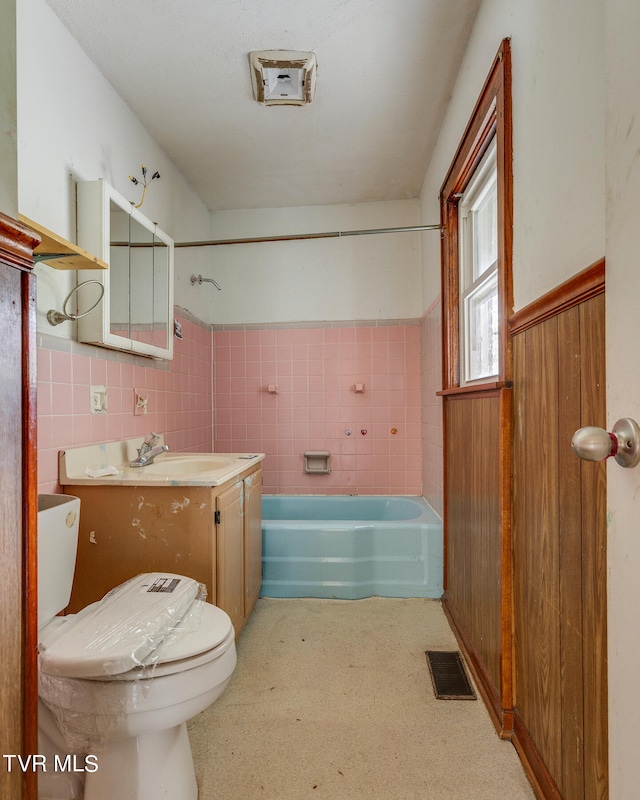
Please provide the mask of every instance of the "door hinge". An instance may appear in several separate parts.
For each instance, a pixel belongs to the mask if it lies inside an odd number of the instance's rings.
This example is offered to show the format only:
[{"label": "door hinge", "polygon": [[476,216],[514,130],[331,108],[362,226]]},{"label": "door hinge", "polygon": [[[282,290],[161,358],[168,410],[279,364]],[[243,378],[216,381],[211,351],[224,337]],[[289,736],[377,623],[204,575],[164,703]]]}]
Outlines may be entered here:
[{"label": "door hinge", "polygon": [[217,509],[214,513],[214,522],[216,525],[221,523],[221,512]]}]

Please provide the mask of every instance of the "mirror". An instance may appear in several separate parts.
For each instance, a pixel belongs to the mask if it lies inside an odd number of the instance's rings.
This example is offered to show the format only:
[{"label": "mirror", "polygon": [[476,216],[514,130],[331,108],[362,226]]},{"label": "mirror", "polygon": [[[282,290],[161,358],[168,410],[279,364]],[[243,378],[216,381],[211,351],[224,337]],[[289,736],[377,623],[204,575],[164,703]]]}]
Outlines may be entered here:
[{"label": "mirror", "polygon": [[173,347],[172,325],[173,313],[173,241],[106,183],[101,181],[78,183],[78,244],[109,262],[109,271],[102,277],[105,284],[105,298],[101,310],[78,321],[78,340],[158,358],[172,359]]}]

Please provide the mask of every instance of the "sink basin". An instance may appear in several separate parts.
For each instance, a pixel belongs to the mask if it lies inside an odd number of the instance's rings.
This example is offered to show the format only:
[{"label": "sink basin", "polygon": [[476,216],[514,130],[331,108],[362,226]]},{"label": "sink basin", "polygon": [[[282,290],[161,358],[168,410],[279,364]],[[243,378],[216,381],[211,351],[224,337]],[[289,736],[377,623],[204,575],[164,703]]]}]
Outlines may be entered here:
[{"label": "sink basin", "polygon": [[61,451],[59,459],[59,481],[63,485],[126,486],[219,486],[244,472],[257,466],[265,457],[264,453],[193,452],[171,451],[161,453],[152,464],[142,467],[130,467],[130,461],[135,458],[143,440],[139,438],[69,449]]},{"label": "sink basin", "polygon": [[228,467],[234,463],[235,459],[223,456],[201,455],[190,455],[183,457],[171,457],[161,456],[153,463],[145,467],[135,468],[142,474],[176,476],[195,474],[217,470]]}]

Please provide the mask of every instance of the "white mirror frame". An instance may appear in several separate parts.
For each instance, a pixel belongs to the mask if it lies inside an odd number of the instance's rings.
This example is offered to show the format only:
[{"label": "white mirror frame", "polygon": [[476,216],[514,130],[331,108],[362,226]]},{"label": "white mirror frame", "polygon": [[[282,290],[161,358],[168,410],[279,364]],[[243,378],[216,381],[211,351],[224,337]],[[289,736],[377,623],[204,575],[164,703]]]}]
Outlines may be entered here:
[{"label": "white mirror frame", "polygon": [[111,317],[110,268],[102,273],[78,271],[78,281],[99,278],[105,287],[103,302],[93,312],[78,320],[78,340],[84,342],[159,359],[173,359],[173,337],[174,241],[106,182],[101,179],[96,181],[77,182],[77,214],[78,244],[111,265],[111,239],[110,210],[113,203],[151,233],[167,247],[168,261],[167,277],[168,285],[162,288],[167,297],[166,317],[167,321],[167,347],[162,347],[132,338],[111,333]]}]

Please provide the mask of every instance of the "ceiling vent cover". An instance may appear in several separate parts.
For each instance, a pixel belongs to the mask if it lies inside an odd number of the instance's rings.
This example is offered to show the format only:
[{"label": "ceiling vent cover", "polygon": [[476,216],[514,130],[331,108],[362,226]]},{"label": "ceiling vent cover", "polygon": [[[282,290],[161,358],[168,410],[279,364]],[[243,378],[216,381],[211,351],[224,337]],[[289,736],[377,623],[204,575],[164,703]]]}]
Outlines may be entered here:
[{"label": "ceiling vent cover", "polygon": [[316,60],[315,53],[283,50],[252,51],[249,55],[254,98],[260,103],[266,105],[306,105],[312,101],[315,88],[316,72]]}]

